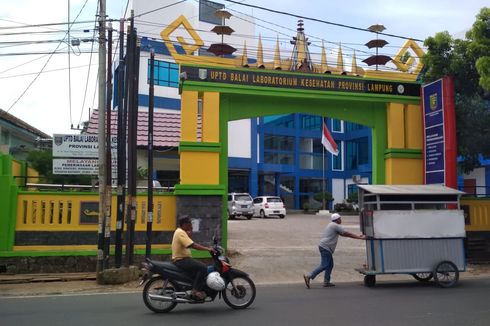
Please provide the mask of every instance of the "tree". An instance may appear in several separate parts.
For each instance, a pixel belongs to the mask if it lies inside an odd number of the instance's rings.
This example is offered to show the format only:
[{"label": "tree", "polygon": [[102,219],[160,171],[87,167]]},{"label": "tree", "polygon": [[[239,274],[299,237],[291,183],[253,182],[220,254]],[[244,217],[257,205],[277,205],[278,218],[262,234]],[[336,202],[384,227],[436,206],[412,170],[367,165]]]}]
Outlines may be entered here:
[{"label": "tree", "polygon": [[89,185],[91,182],[91,177],[86,175],[76,175],[72,176],[58,175],[53,175],[52,170],[53,169],[52,165],[53,159],[52,154],[52,150],[50,149],[48,150],[35,150],[28,153],[27,160],[31,167],[35,169],[39,174],[41,178],[39,182],[53,183],[70,184]]},{"label": "tree", "polygon": [[318,192],[320,193],[315,193],[313,197],[315,201],[322,202],[324,198],[327,203],[334,200],[333,199],[332,194],[329,192]]},{"label": "tree", "polygon": [[462,159],[459,166],[463,172],[469,172],[480,165],[478,156],[490,157],[490,143],[488,137],[490,130],[490,109],[489,105],[490,91],[490,8],[482,8],[477,16],[472,28],[467,32],[465,40],[453,39],[447,31],[438,33],[434,36],[426,39],[424,43],[428,49],[427,53],[422,59],[427,69],[423,77],[424,83],[436,80],[446,75],[453,76],[455,89],[455,100],[458,150],[458,154]]}]

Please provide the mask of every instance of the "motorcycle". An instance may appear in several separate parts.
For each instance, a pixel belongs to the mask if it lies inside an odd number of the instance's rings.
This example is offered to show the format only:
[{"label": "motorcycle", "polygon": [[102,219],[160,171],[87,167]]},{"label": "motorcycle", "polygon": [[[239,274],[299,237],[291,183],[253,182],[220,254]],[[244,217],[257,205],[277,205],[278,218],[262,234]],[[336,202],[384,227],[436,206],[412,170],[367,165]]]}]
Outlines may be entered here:
[{"label": "motorcycle", "polygon": [[[209,302],[213,302],[217,296],[222,297],[226,304],[234,309],[244,309],[250,306],[253,302],[256,296],[256,290],[255,285],[248,274],[232,267],[229,260],[224,254],[224,249],[219,245],[217,240],[213,238],[213,247],[215,252],[211,254],[213,261],[213,265],[208,266],[208,275],[205,289],[206,297],[203,299],[194,298],[191,294],[193,279],[182,270],[171,262],[164,262],[147,259],[142,264],[145,272],[140,282],[140,286],[144,284],[143,293],[143,301],[147,308],[157,313],[168,313],[180,303],[199,304]],[[214,281],[218,280],[218,284],[208,282],[212,276]],[[210,283],[214,288],[210,288]]]}]

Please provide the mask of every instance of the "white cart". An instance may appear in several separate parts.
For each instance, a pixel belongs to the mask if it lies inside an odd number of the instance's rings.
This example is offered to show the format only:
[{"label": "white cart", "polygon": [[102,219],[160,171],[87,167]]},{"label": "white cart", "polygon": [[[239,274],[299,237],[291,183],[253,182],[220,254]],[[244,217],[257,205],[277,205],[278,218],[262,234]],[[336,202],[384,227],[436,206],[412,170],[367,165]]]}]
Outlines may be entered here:
[{"label": "white cart", "polygon": [[362,233],[367,237],[366,245],[367,265],[356,270],[365,275],[364,284],[370,288],[376,284],[376,276],[382,274],[409,274],[419,281],[427,282],[433,279],[440,287],[452,287],[459,281],[459,272],[466,270],[464,249],[465,225],[463,212],[459,206],[459,200],[463,192],[442,186],[434,185],[358,185],[359,190],[360,224]]}]

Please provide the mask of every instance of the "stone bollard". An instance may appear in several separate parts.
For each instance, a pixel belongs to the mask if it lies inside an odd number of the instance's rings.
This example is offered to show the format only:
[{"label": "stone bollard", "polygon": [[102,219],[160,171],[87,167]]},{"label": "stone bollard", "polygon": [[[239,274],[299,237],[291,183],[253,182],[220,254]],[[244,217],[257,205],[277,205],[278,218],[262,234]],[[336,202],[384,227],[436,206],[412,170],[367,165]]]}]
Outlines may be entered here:
[{"label": "stone bollard", "polygon": [[97,278],[99,284],[123,284],[132,281],[137,280],[140,276],[140,269],[136,266],[131,266],[129,267],[125,267],[108,269],[101,271],[101,277]]}]

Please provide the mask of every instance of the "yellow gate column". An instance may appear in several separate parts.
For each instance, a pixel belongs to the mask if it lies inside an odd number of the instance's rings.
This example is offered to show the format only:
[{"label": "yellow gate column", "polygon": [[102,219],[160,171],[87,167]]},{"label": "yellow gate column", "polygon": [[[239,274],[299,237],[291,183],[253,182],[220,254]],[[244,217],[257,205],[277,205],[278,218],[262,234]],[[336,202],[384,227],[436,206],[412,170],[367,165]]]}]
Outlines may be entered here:
[{"label": "yellow gate column", "polygon": [[386,184],[423,184],[423,163],[422,150],[423,146],[422,133],[422,115],[420,105],[409,105],[398,103],[388,103],[387,108],[387,149],[385,153],[385,169],[386,173],[385,180]]},{"label": "yellow gate column", "polygon": [[195,190],[199,190],[213,189],[220,184],[219,175],[219,161],[221,146],[219,139],[219,93],[203,93],[202,100],[201,128],[199,128],[198,109],[199,101],[197,92],[188,91],[184,91],[182,95],[181,134],[181,140],[179,148],[180,158],[180,183],[178,190],[190,189],[186,185],[192,186],[191,188]]}]

